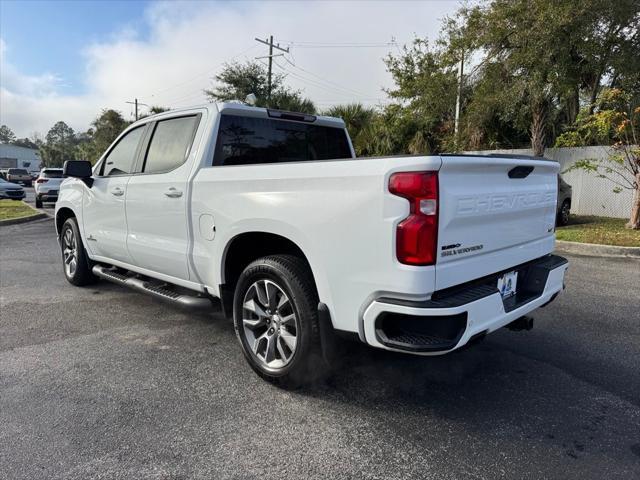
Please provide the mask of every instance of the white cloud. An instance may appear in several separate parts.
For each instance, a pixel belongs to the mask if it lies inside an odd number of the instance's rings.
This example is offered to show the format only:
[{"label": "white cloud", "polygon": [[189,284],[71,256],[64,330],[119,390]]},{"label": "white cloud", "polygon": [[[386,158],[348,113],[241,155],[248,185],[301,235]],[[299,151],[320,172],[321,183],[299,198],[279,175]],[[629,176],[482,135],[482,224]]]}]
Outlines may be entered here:
[{"label": "white cloud", "polygon": [[[221,64],[239,54],[238,61],[267,54],[267,48],[253,39],[273,34],[277,42],[294,41],[289,59],[301,68],[292,67],[282,56],[275,61],[289,71],[287,83],[301,90],[321,107],[334,103],[360,100],[373,105],[386,96],[380,89],[391,84],[382,59],[390,51],[397,51],[395,45],[376,48],[316,47],[305,42],[328,44],[339,43],[388,43],[394,37],[399,44],[410,42],[415,35],[433,38],[437,35],[442,17],[453,12],[459,4],[451,1],[417,2],[254,2],[194,3],[174,2],[152,4],[144,14],[150,33],[144,38],[128,26],[115,26],[113,35],[108,40],[90,45],[83,51],[86,61],[86,94],[73,96],[60,94],[61,77],[50,73],[34,76],[21,75],[8,60],[6,44],[0,42],[2,123],[9,124],[20,137],[35,131],[46,132],[55,121],[62,119],[78,130],[84,130],[102,107],[117,108],[128,116],[131,108],[123,102],[137,98],[144,103],[174,107],[200,103],[205,100],[201,90],[211,85],[210,78],[220,70]],[[283,71],[274,65],[275,72]]]}]

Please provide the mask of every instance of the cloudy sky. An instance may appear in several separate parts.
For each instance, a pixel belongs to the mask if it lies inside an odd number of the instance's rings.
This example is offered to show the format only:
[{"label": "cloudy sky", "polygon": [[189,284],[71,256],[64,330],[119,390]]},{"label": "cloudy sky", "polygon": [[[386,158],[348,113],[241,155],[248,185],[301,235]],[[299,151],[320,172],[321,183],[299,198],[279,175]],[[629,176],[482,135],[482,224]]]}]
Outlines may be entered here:
[{"label": "cloudy sky", "polygon": [[287,75],[287,83],[301,90],[321,108],[337,103],[356,101],[375,105],[386,101],[382,88],[391,84],[381,58],[418,36],[433,39],[437,36],[442,18],[454,12],[459,5],[459,1],[324,1],[252,2],[248,1],[140,2],[22,1],[0,0],[0,123],[10,126],[20,138],[38,132],[44,135],[57,120],[64,120],[76,130],[85,130],[101,108],[114,108],[130,119],[133,108],[125,102],[138,98],[141,103],[175,108],[204,102],[203,88],[211,86],[211,77],[220,71],[222,64],[232,60],[243,61],[267,54],[267,47],[253,40],[273,35],[276,41],[290,49],[290,54],[275,59],[274,69]]}]

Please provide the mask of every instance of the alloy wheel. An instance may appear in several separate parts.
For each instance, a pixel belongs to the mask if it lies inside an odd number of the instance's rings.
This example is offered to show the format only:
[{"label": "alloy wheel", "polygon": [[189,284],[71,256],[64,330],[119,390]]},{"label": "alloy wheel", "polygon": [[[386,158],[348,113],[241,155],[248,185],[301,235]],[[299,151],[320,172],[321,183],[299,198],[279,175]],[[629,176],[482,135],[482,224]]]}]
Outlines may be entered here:
[{"label": "alloy wheel", "polygon": [[569,220],[570,212],[570,208],[569,206],[566,202],[562,207],[561,212],[561,216],[562,222],[564,225],[568,224]]},{"label": "alloy wheel", "polygon": [[72,278],[76,271],[78,263],[77,244],[73,230],[71,228],[67,228],[64,233],[62,241],[64,266],[67,277]]},{"label": "alloy wheel", "polygon": [[247,290],[244,296],[242,308],[243,335],[254,357],[265,367],[271,370],[277,370],[282,368],[290,362],[294,356],[298,342],[298,326],[296,316],[290,299],[281,287],[272,280],[262,279],[253,283]]}]

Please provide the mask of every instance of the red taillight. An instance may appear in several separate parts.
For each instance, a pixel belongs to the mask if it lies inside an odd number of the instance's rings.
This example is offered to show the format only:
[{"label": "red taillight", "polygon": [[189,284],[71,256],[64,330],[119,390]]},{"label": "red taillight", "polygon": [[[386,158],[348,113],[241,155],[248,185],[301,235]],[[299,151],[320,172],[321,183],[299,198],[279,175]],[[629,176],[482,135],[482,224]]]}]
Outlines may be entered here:
[{"label": "red taillight", "polygon": [[42,178],[38,178],[36,181],[36,183],[44,183],[48,182],[48,179]]},{"label": "red taillight", "polygon": [[396,254],[399,261],[404,264],[415,265],[432,265],[436,263],[437,247],[438,219],[438,178],[436,172],[404,172],[392,174],[389,181],[389,191],[393,194],[408,199],[410,206],[409,216],[400,222],[397,227],[396,238]]}]

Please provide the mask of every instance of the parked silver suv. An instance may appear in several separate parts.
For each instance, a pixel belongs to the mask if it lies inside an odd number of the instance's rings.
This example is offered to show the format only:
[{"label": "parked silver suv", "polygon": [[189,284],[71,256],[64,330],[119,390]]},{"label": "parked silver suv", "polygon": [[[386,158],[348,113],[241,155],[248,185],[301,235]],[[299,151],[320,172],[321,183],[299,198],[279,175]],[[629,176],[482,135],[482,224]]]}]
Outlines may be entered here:
[{"label": "parked silver suv", "polygon": [[58,194],[61,182],[64,178],[62,169],[56,168],[43,168],[35,182],[35,204],[37,208],[42,208],[44,202],[56,202],[58,198]]}]

